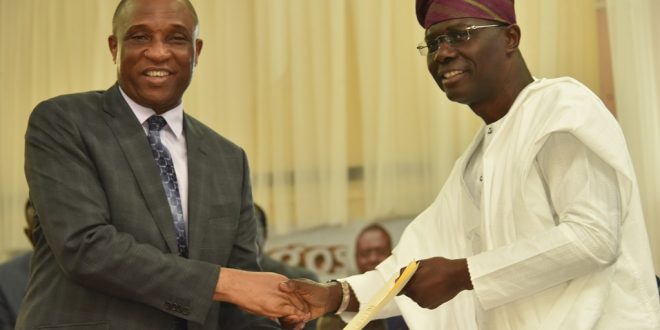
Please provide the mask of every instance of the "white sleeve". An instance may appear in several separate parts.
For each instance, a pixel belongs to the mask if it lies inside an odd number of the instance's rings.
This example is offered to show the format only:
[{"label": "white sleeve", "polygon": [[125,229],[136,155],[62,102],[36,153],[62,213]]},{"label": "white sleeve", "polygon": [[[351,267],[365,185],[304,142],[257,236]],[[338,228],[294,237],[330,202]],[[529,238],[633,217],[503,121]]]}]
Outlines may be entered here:
[{"label": "white sleeve", "polygon": [[[374,270],[361,274],[342,279],[348,282],[360,304],[360,310],[362,310],[367,302],[386,284],[386,278],[385,280],[378,270]],[[396,303],[392,299],[373,319],[379,319],[399,315],[401,314]],[[340,315],[345,322],[349,322],[356,313],[349,312],[345,312]]]},{"label": "white sleeve", "polygon": [[468,265],[475,293],[484,309],[490,309],[536,293],[553,286],[603,268],[615,261],[618,254],[622,213],[616,172],[570,133],[556,133],[551,135],[537,156],[537,168],[546,184],[546,192],[554,210],[557,225],[530,237],[493,250],[484,252],[468,258]]}]

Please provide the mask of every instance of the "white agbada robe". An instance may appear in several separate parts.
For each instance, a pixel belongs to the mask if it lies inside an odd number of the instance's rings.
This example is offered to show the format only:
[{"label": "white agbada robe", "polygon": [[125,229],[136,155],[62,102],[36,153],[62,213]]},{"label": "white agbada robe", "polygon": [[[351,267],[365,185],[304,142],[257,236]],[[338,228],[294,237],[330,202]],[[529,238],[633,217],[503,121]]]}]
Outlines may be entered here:
[{"label": "white agbada robe", "polygon": [[[491,126],[483,127],[470,146],[458,160],[436,200],[407,227],[392,255],[371,272],[347,278],[359,301],[365,302],[395,273],[411,261],[438,256],[467,259],[474,290],[462,292],[452,300],[433,310],[424,309],[405,296],[398,296],[380,312],[379,318],[401,314],[412,329],[660,329],[660,308],[649,245],[636,180],[624,137],[618,123],[598,98],[587,88],[572,78],[538,79],[522,90],[507,115]],[[348,321],[353,313],[343,313],[342,317]]]}]

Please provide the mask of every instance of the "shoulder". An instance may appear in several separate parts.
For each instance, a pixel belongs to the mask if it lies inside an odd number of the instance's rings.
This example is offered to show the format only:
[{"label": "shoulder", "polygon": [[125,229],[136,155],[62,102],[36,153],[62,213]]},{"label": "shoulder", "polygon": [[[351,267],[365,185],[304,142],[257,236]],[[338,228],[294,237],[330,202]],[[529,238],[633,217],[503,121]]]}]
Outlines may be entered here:
[{"label": "shoulder", "polygon": [[585,127],[600,126],[606,122],[606,126],[616,126],[614,117],[600,99],[587,87],[575,79],[567,77],[550,79],[539,79],[532,83],[521,93],[518,114],[518,121],[529,127],[533,127],[533,131],[540,133],[552,131],[572,131]]},{"label": "shoulder", "polygon": [[527,100],[542,100],[542,105],[553,107],[564,107],[574,105],[584,105],[589,104],[595,107],[603,110],[607,110],[598,96],[586,86],[574,78],[568,77],[551,78],[545,78],[539,79],[532,83],[525,92]]},{"label": "shoulder", "polygon": [[29,265],[32,254],[32,252],[27,253],[11,259],[8,261],[0,265],[0,282],[10,281],[11,279],[27,277],[29,272]]},{"label": "shoulder", "polygon": [[71,108],[73,104],[73,109],[87,105],[97,105],[102,104],[105,95],[108,91],[87,91],[89,92],[84,92],[69,94],[60,95],[40,102],[35,108],[35,110],[40,109],[65,108]]},{"label": "shoulder", "polygon": [[[562,141],[559,145],[558,153],[565,153],[565,149],[571,144],[575,146],[583,146],[595,153],[604,161],[626,177],[633,178],[626,142],[621,127],[614,116],[594,93],[581,83],[574,79],[566,77],[554,79],[547,79],[539,84],[540,88],[532,92],[526,101],[522,112],[527,114],[520,117],[520,129],[530,130],[530,136],[534,136],[534,151],[538,151],[551,137]],[[538,97],[533,96],[534,92],[539,93]]]},{"label": "shoulder", "polygon": [[75,118],[87,117],[91,115],[95,116],[95,113],[103,109],[106,98],[109,94],[110,90],[106,91],[92,91],[77,93],[61,95],[45,100],[36,105],[30,116],[30,122],[48,121],[53,121],[72,120]]},{"label": "shoulder", "polygon": [[543,98],[554,101],[550,104],[571,101],[575,102],[594,101],[601,103],[599,98],[586,86],[574,78],[568,77],[560,77],[558,78],[541,78],[536,80],[527,87],[523,92],[526,96],[526,98]]}]

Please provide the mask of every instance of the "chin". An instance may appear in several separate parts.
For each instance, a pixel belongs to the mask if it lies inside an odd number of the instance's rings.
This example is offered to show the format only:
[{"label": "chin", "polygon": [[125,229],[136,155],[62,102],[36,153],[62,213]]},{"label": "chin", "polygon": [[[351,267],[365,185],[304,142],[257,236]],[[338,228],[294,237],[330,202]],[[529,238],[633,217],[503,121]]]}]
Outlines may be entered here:
[{"label": "chin", "polygon": [[464,104],[469,104],[470,102],[469,98],[464,95],[462,95],[459,93],[449,93],[445,92],[446,95],[449,100],[453,102]]}]

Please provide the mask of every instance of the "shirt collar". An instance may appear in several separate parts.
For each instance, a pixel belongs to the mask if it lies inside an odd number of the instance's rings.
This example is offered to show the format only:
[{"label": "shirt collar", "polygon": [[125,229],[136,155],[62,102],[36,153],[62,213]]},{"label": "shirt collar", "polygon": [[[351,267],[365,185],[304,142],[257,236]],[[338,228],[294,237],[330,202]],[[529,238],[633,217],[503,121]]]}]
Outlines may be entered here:
[{"label": "shirt collar", "polygon": [[[180,138],[183,133],[183,101],[179,105],[161,114],[161,116],[165,118],[167,125],[177,138]],[[141,125],[145,126],[145,122],[152,116],[157,113],[153,110],[137,103],[124,93],[120,86],[119,88],[120,92],[137,118]]]}]

